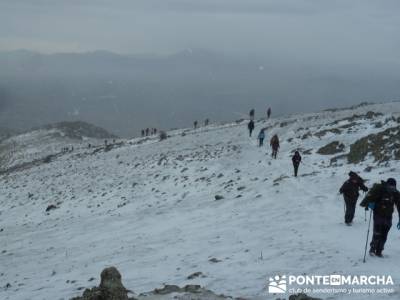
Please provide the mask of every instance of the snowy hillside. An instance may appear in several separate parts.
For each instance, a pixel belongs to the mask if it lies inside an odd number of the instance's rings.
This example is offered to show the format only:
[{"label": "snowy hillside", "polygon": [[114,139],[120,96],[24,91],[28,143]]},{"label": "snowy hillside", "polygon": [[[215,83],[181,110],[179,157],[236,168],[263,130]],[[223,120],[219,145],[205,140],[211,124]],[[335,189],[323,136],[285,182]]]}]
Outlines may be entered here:
[{"label": "snowy hillside", "polygon": [[63,154],[63,147],[69,150],[77,148],[84,149],[88,147],[88,144],[96,145],[100,145],[104,144],[104,139],[108,138],[113,139],[118,138],[114,135],[109,133],[105,130],[85,122],[62,122],[40,127],[25,133],[16,134],[0,142],[0,159],[1,165],[0,170],[5,170],[9,168],[40,161],[49,156],[59,156]]},{"label": "snowy hillside", "polygon": [[[278,274],[373,274],[392,275],[395,282],[395,293],[379,299],[400,299],[400,233],[393,227],[389,235],[384,259],[369,258],[366,264],[362,263],[367,226],[364,220],[364,211],[358,207],[354,225],[347,228],[343,223],[343,200],[337,192],[351,170],[358,172],[371,183],[392,177],[398,177],[399,162],[400,103],[361,106],[351,109],[330,111],[257,121],[253,139],[248,136],[247,121],[169,132],[170,137],[162,142],[154,138],[125,141],[108,149],[95,150],[82,147],[46,163],[3,175],[0,180],[0,299],[67,299],[82,294],[82,289],[97,284],[93,279],[107,266],[115,266],[122,272],[124,285],[136,293],[150,291],[164,284],[199,284],[217,293],[252,299],[275,299],[280,296],[269,295],[266,288],[269,277]],[[267,142],[273,134],[279,134],[282,148],[276,160],[271,160],[269,147],[258,148],[255,136],[262,127],[266,127]],[[304,160],[298,179],[293,177],[290,157],[295,149],[300,149]],[[329,299],[377,299],[376,295],[368,296],[329,295]],[[45,151],[50,143],[41,146],[25,147],[24,152]],[[45,212],[50,204],[57,208]],[[386,145],[383,150],[374,141]],[[200,271],[200,276],[188,276]],[[328,299],[327,295],[312,295]]]}]

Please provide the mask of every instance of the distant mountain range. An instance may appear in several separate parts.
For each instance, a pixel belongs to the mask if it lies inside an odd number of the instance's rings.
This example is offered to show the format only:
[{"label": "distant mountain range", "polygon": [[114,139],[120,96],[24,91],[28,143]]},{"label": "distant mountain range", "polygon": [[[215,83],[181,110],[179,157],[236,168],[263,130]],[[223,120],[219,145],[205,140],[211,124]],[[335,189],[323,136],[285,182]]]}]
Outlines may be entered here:
[{"label": "distant mountain range", "polygon": [[151,127],[162,129],[191,126],[194,120],[224,121],[238,119],[246,116],[250,108],[256,108],[256,116],[263,116],[268,106],[273,106],[273,114],[326,108],[364,101],[397,100],[399,93],[399,75],[396,68],[383,66],[364,68],[357,66],[341,66],[336,64],[316,65],[303,65],[298,63],[269,59],[228,57],[222,54],[196,49],[189,49],[173,55],[167,56],[145,55],[141,56],[121,55],[104,51],[77,54],[65,53],[46,55],[24,50],[0,52],[0,126],[20,130],[55,122],[81,120],[97,124],[121,136],[136,136],[142,128]]}]

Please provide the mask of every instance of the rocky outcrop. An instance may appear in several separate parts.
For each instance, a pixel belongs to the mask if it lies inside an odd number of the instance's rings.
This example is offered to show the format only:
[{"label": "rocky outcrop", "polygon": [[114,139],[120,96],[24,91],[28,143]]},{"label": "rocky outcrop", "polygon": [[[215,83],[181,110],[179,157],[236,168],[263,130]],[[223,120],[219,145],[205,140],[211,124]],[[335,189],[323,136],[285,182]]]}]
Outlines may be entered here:
[{"label": "rocky outcrop", "polygon": [[289,300],[323,300],[319,298],[315,298],[305,295],[307,294],[299,294],[295,295],[291,295],[289,298]]},{"label": "rocky outcrop", "polygon": [[121,275],[119,271],[114,267],[110,267],[103,270],[101,274],[101,281],[100,286],[90,289],[86,289],[81,297],[75,297],[70,300],[129,300],[127,293],[128,292],[123,285],[121,279]]},{"label": "rocky outcrop", "polygon": [[[166,300],[171,299],[182,300],[225,300],[229,299],[242,300],[248,300],[244,298],[235,298],[224,295],[218,295],[211,291],[194,284],[184,286],[182,288],[176,285],[165,285],[161,288],[157,288],[150,292],[137,295],[129,298],[128,293],[133,293],[125,288],[122,283],[120,273],[114,266],[103,270],[101,274],[101,281],[99,287],[95,287],[91,289],[86,289],[81,297],[72,298],[71,300]],[[289,300],[322,300],[320,299],[310,297],[304,294],[298,294],[289,296]]]},{"label": "rocky outcrop", "polygon": [[345,148],[344,144],[343,144],[338,141],[334,141],[320,148],[317,152],[318,154],[325,155],[332,155],[343,152]]},{"label": "rocky outcrop", "polygon": [[348,163],[359,163],[365,160],[368,155],[372,156],[377,163],[385,162],[393,159],[396,160],[400,160],[400,126],[396,126],[385,130],[381,132],[376,134],[372,134],[358,140],[350,146],[350,152],[348,155]]}]

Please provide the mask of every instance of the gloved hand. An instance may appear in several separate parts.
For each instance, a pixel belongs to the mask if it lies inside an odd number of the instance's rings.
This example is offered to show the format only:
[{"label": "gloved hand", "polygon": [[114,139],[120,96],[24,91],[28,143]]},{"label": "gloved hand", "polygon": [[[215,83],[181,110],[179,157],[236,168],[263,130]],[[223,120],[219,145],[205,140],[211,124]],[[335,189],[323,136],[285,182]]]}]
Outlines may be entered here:
[{"label": "gloved hand", "polygon": [[397,229],[400,230],[400,220],[397,225]]},{"label": "gloved hand", "polygon": [[375,203],[372,202],[368,204],[368,208],[369,208],[373,210],[375,209]]}]

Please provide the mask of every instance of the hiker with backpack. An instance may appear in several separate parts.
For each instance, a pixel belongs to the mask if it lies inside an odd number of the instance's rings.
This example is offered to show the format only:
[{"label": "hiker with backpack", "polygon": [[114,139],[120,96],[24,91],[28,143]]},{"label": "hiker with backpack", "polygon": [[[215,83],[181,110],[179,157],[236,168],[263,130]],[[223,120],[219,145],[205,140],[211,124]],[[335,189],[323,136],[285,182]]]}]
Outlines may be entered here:
[{"label": "hiker with backpack", "polygon": [[249,124],[248,122],[249,137],[253,136],[252,135],[252,133],[255,127],[254,122],[253,120],[250,120]]},{"label": "hiker with backpack", "polygon": [[272,149],[272,158],[276,159],[277,158],[277,154],[280,147],[279,139],[277,135],[276,134],[271,138],[270,145]]},{"label": "hiker with backpack", "polygon": [[265,137],[265,129],[263,129],[265,128],[261,129],[258,135],[259,145],[260,148],[261,146],[262,148],[263,144]]},{"label": "hiker with backpack", "polygon": [[[369,252],[371,256],[383,257],[382,252],[389,232],[392,225],[392,220],[395,204],[400,218],[400,193],[396,187],[396,180],[390,177],[387,181],[383,181],[379,184],[374,185],[360,204],[360,206],[365,207],[366,210],[371,209],[373,213],[373,236],[370,245],[370,250]],[[400,230],[400,220],[397,224],[397,229]]]},{"label": "hiker with backpack", "polygon": [[295,151],[294,155],[292,157],[292,161],[294,169],[294,176],[297,177],[298,173],[298,169],[302,159],[301,155],[300,155],[299,151]]},{"label": "hiker with backpack", "polygon": [[359,193],[360,189],[367,193],[368,189],[364,184],[364,180],[356,173],[351,170],[349,174],[349,179],[345,181],[339,191],[343,196],[345,204],[345,224],[349,226],[351,225],[354,217],[356,206],[357,201],[359,197]]},{"label": "hiker with backpack", "polygon": [[271,115],[271,108],[269,107],[267,111],[267,118],[269,119]]}]

